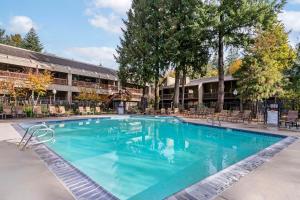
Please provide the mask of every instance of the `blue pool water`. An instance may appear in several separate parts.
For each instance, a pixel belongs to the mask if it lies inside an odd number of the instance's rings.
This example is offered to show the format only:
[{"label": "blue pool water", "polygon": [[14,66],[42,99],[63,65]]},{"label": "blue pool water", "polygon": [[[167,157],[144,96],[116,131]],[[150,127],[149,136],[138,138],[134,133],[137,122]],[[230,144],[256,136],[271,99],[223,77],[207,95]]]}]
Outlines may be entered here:
[{"label": "blue pool water", "polygon": [[162,199],[195,183],[277,142],[283,138],[270,135],[257,134],[248,132],[197,125],[182,122],[176,118],[168,117],[127,117],[123,118],[98,119],[58,122],[50,125],[55,128],[56,142],[46,144],[53,150],[104,188],[120,199],[156,199]]}]

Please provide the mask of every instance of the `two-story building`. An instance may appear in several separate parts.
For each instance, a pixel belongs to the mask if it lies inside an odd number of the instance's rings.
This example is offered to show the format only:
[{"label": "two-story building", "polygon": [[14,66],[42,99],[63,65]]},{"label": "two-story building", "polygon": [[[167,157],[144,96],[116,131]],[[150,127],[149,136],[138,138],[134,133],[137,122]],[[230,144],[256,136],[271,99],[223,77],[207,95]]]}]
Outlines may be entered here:
[{"label": "two-story building", "polygon": [[[53,97],[53,91],[55,91],[56,100],[65,101],[71,104],[73,100],[75,100],[80,91],[87,89],[95,89],[98,94],[106,95],[109,97],[123,89],[125,89],[130,92],[131,96],[130,102],[139,102],[143,92],[136,86],[131,84],[123,87],[119,84],[117,73],[115,70],[95,65],[77,61],[43,53],[39,53],[23,49],[0,44],[0,79],[12,78],[18,80],[26,79],[30,70],[47,70],[51,72],[53,76],[53,82],[49,87],[45,99],[52,95]],[[1,90],[0,93],[4,94]]]},{"label": "two-story building", "polygon": [[[216,104],[218,95],[218,77],[211,77],[209,78],[203,78],[191,80],[190,81],[187,77],[184,94],[184,98],[185,108],[195,107],[199,105],[204,105],[212,108]],[[225,81],[224,108],[229,109],[235,107],[239,107],[239,103],[240,103],[239,99],[235,93],[236,92],[237,80],[231,76],[225,76]],[[168,79],[160,90],[160,106],[165,108],[172,107],[174,94],[174,82],[175,82],[174,78],[168,77]],[[179,98],[181,104],[182,101],[182,85],[180,85],[180,93]]]}]

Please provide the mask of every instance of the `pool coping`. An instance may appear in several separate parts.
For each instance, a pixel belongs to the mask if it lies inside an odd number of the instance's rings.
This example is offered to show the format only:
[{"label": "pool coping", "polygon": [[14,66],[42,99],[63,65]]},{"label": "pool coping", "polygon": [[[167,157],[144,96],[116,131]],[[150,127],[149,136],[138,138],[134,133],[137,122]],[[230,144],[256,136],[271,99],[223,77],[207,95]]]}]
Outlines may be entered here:
[{"label": "pool coping", "polygon": [[[186,188],[165,198],[169,200],[193,199],[208,200],[216,197],[237,182],[244,176],[270,160],[275,155],[299,139],[295,136],[288,136],[266,132],[219,126],[187,121],[179,117],[173,117],[184,123],[223,129],[231,129],[249,133],[267,135],[283,138],[276,143],[220,171]],[[68,190],[73,194],[74,198],[79,200],[84,199],[88,200],[91,199],[118,199],[118,198],[106,190],[74,166],[44,144],[42,144],[33,148],[39,157],[41,159],[45,162],[47,167]],[[76,121],[94,119],[106,119],[112,117],[99,117],[97,118],[88,118],[64,120],[53,120],[47,121],[57,123],[67,121]],[[19,122],[15,128],[19,134],[25,133]],[[35,121],[34,123],[41,123],[46,121]],[[24,123],[28,125],[32,123]]]}]

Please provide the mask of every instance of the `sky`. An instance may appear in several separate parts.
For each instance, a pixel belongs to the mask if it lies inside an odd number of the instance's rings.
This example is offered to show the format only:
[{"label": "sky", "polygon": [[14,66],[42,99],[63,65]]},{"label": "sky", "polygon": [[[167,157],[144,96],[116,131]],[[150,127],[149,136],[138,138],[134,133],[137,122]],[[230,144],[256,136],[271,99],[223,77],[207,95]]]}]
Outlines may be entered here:
[{"label": "sky", "polygon": [[[114,59],[115,49],[119,43],[119,39],[122,35],[121,31],[122,23],[122,18],[126,18],[126,11],[130,8],[131,0],[1,0],[0,5],[0,28],[4,28],[9,34],[14,33],[18,33],[25,35],[32,26],[36,29],[44,46],[44,50],[48,53],[54,54],[58,56],[95,64],[101,64],[106,67],[117,69],[118,67]],[[288,0],[288,3],[279,17],[285,25],[287,31],[290,31],[289,36],[291,44],[294,45],[300,41],[300,0]]]}]

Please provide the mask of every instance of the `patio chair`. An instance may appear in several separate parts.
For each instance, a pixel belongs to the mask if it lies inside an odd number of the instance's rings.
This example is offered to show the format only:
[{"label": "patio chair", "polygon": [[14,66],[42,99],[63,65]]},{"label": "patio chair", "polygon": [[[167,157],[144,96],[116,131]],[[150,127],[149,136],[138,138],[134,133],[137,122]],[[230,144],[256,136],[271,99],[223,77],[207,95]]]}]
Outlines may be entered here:
[{"label": "patio chair", "polygon": [[223,110],[220,112],[215,114],[216,117],[221,121],[226,121],[227,119],[230,115],[230,111],[228,110]]},{"label": "patio chair", "polygon": [[88,106],[86,106],[85,109],[86,113],[89,114],[94,114],[94,112],[92,112],[90,107]]},{"label": "patio chair", "polygon": [[249,124],[251,120],[251,112],[252,114],[251,110],[244,110],[242,118],[243,122],[248,121]]},{"label": "patio chair", "polygon": [[58,115],[57,108],[54,106],[49,106],[49,114],[52,116],[57,116]]},{"label": "patio chair", "polygon": [[173,114],[173,112],[172,108],[167,108],[167,113],[168,115]]},{"label": "patio chair", "polygon": [[295,125],[297,128],[298,126],[298,118],[299,120],[298,115],[299,115],[298,111],[290,110],[289,109],[287,116],[285,120],[284,119],[285,127],[289,126],[287,127],[290,128]]},{"label": "patio chair", "polygon": [[78,109],[79,110],[79,114],[84,115],[88,114],[87,113],[85,109],[83,108],[85,107],[79,106]]},{"label": "patio chair", "polygon": [[173,114],[176,115],[180,114],[180,113],[179,110],[180,112],[179,108],[174,108]]},{"label": "patio chair", "polygon": [[232,111],[231,115],[227,118],[227,121],[232,122],[238,122],[238,121],[243,119],[243,113],[240,112],[240,111],[234,110],[236,111]]},{"label": "patio chair", "polygon": [[67,116],[66,109],[65,111],[65,106],[59,106],[58,111],[60,111],[56,114],[63,116]]},{"label": "patio chair", "polygon": [[187,111],[187,116],[190,117],[194,117],[196,114],[196,109],[194,108],[190,108],[188,112]]},{"label": "patio chair", "polygon": [[8,106],[4,106],[6,107],[3,107],[3,115],[6,120],[7,116],[9,116],[13,117],[12,108]]},{"label": "patio chair", "polygon": [[99,106],[96,106],[95,109],[95,114],[101,114],[101,110]]},{"label": "patio chair", "polygon": [[42,109],[41,106],[34,106],[33,108],[33,112],[35,117],[42,117],[45,115],[42,113]]},{"label": "patio chair", "polygon": [[203,109],[205,110],[203,111],[201,116],[205,119],[206,117],[206,119],[209,118],[215,118],[215,108],[205,108],[207,109]]},{"label": "patio chair", "polygon": [[26,117],[26,115],[24,111],[22,106],[16,106],[15,111],[17,119],[19,117]]},{"label": "patio chair", "polygon": [[166,115],[166,109],[165,108],[161,108],[160,113],[162,115]]}]

